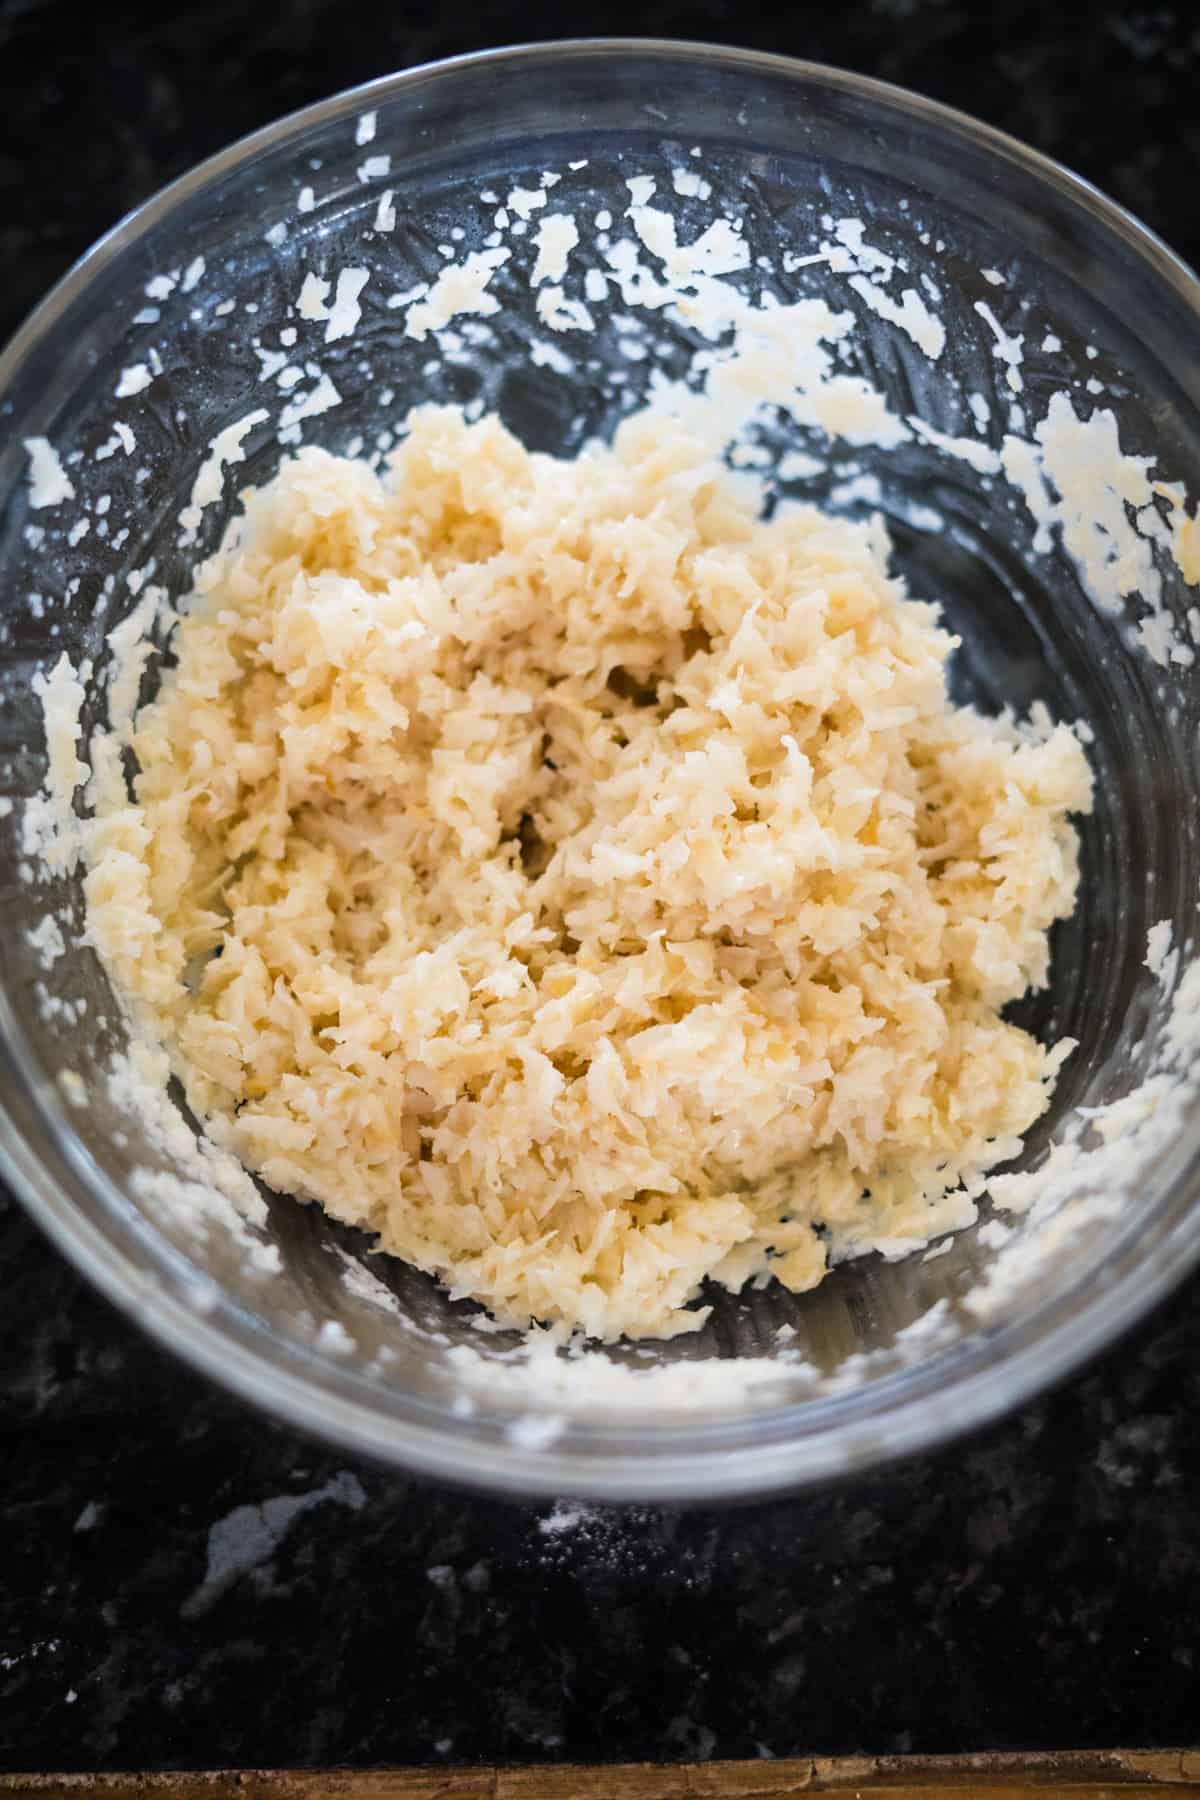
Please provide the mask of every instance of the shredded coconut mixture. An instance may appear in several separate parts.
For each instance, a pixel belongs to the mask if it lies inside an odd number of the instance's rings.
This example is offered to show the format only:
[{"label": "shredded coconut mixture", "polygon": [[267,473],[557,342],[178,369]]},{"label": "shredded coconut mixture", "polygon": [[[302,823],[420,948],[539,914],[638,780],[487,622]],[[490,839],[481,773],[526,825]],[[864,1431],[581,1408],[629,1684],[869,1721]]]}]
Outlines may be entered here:
[{"label": "shredded coconut mixture", "polygon": [[794,1291],[819,1283],[830,1262],[876,1249],[898,1256],[972,1219],[986,1170],[1014,1154],[1072,1045],[1046,1048],[1001,1017],[1003,1006],[1047,979],[1047,930],[1075,901],[1077,841],[1069,816],[1091,806],[1088,762],[1069,727],[985,717],[948,701],[944,668],[955,642],[888,571],[884,530],[790,505],[763,522],[682,426],[643,416],[573,463],[529,453],[495,421],[422,407],[385,473],[305,447],[245,503],[217,555],[200,567],[171,642],[177,661],[133,722],[134,792],[98,765],[87,851],[89,928],[117,983],[160,1037],[208,1134],[276,1189],[314,1200],[509,1323],[556,1322],[600,1338],[674,1335],[700,1325],[699,1285],[773,1275]]}]

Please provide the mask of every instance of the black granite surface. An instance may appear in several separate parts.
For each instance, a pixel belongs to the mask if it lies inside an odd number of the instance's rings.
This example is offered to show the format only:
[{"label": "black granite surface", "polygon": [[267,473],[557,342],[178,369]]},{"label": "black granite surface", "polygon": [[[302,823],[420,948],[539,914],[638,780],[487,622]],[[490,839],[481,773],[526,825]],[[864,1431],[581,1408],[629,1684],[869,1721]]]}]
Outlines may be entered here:
[{"label": "black granite surface", "polygon": [[[701,1757],[1200,1742],[1200,1286],[1195,1282],[1087,1375],[969,1444],[827,1493],[725,1514],[518,1508],[450,1495],[326,1452],[256,1418],[167,1359],[84,1288],[1,1195],[0,1426],[0,1766],[10,1769]],[[208,152],[293,107],[396,66],[474,47],[559,34],[561,14],[492,0],[470,7],[408,9],[359,0],[68,7],[55,0],[0,0],[0,336],[121,211]],[[574,31],[639,31],[751,43],[864,69],[962,106],[1058,155],[1131,206],[1193,261],[1200,257],[1200,9],[1195,5],[1056,7],[1016,0],[889,0],[764,10],[650,0],[637,8],[570,9]]]}]

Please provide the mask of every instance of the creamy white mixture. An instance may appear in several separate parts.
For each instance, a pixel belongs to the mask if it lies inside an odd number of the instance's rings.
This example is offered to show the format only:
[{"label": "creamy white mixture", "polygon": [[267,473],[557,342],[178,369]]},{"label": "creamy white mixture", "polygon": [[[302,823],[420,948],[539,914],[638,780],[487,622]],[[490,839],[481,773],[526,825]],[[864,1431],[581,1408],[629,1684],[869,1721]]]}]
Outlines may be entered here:
[{"label": "creamy white mixture", "polygon": [[628,422],[613,447],[568,464],[528,454],[497,424],[434,409],[418,414],[387,475],[308,449],[254,494],[184,606],[160,695],[133,720],[134,802],[114,765],[86,837],[88,926],[121,994],[141,1004],[210,1134],[277,1190],[316,1200],[510,1323],[555,1322],[607,1339],[695,1329],[699,1283],[771,1274],[796,1291],[815,1285],[833,1260],[877,1249],[897,1255],[973,1218],[985,1170],[1015,1153],[1070,1045],[1047,1051],[999,1010],[1047,976],[1047,928],[1074,903],[1077,839],[1067,816],[1090,806],[1090,774],[1076,737],[950,706],[943,669],[954,642],[887,571],[883,533],[793,506],[762,523],[684,430],[649,419]]}]

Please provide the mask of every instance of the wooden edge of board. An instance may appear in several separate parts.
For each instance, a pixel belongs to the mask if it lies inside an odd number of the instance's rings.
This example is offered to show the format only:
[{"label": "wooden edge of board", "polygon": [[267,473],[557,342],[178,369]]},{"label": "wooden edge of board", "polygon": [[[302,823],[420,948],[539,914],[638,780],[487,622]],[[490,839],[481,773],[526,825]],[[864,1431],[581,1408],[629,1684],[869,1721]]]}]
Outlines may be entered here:
[{"label": "wooden edge of board", "polygon": [[36,1773],[0,1775],[0,1800],[52,1800],[94,1796],[109,1800],[791,1800],[792,1796],[831,1793],[887,1796],[889,1800],[945,1800],[950,1793],[987,1796],[989,1800],[1031,1800],[1062,1793],[1083,1800],[1127,1800],[1168,1789],[1200,1795],[1200,1749],[983,1754],[971,1756],[810,1758],[672,1765],[651,1764],[350,1770],[252,1770],[104,1773]]}]

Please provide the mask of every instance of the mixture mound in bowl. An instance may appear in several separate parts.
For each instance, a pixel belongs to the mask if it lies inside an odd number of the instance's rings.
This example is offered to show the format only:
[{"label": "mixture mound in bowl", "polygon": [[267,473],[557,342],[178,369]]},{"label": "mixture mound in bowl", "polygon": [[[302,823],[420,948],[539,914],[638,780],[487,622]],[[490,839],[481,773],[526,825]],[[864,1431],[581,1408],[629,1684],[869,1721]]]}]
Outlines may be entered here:
[{"label": "mixture mound in bowl", "polygon": [[219,552],[200,568],[171,640],[176,661],[133,723],[134,791],[103,781],[89,852],[89,928],[118,985],[169,1049],[189,1103],[209,1133],[274,1189],[317,1202],[511,1325],[553,1321],[598,1337],[675,1335],[701,1323],[700,1284],[773,1276],[795,1291],[819,1283],[830,1262],[877,1249],[896,1256],[972,1219],[987,1170],[1015,1154],[1071,1044],[1048,1048],[1000,1016],[1004,1005],[1046,981],[1049,927],[1072,910],[1077,882],[1076,814],[1090,807],[1089,765],[1071,728],[984,716],[949,702],[944,668],[956,642],[888,570],[885,531],[791,505],[765,521],[679,426],[642,417],[572,463],[528,452],[496,422],[421,408],[386,473],[307,447],[245,501]]}]

